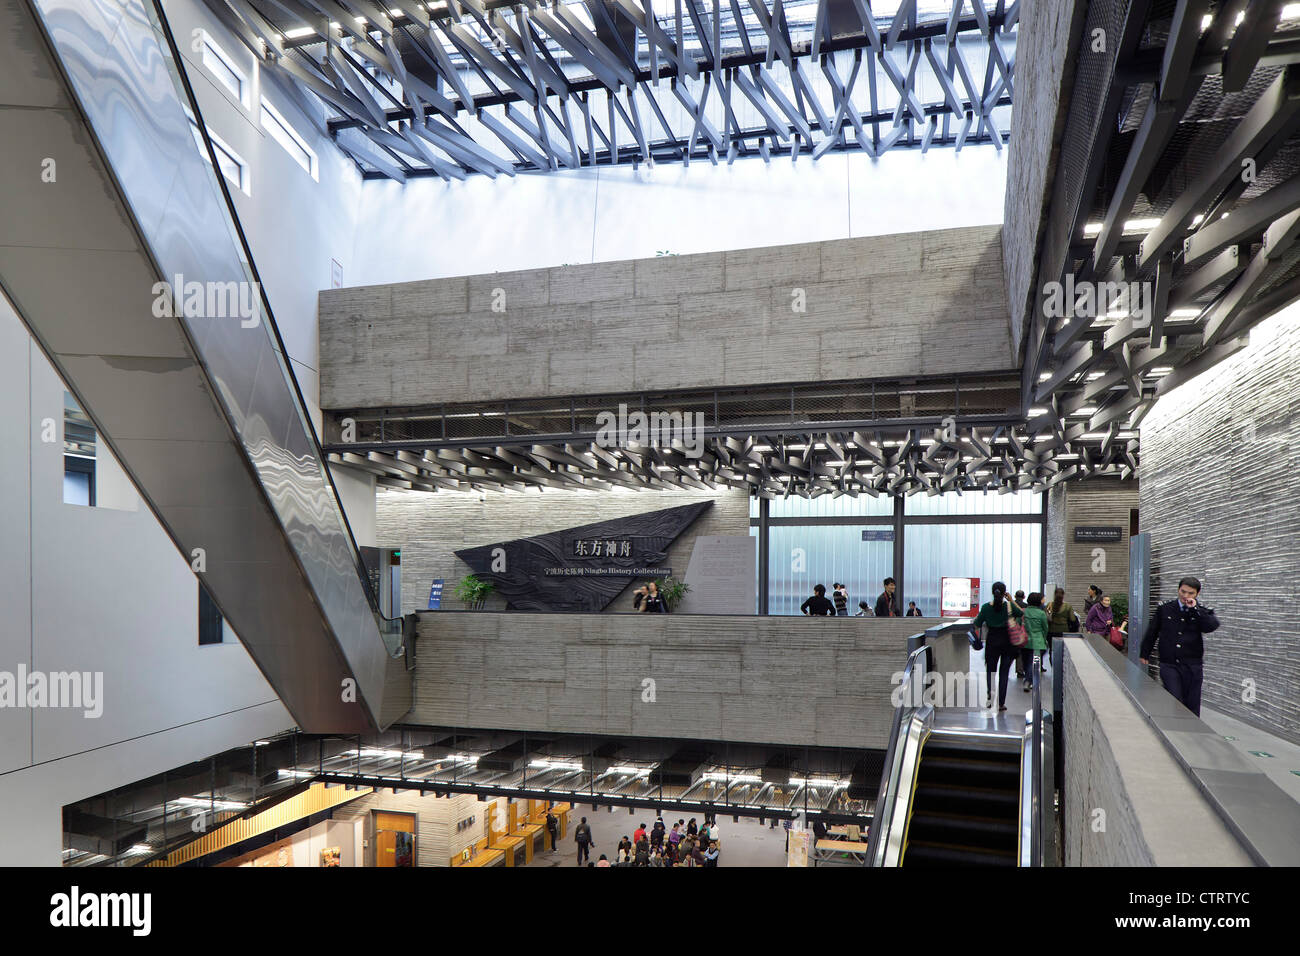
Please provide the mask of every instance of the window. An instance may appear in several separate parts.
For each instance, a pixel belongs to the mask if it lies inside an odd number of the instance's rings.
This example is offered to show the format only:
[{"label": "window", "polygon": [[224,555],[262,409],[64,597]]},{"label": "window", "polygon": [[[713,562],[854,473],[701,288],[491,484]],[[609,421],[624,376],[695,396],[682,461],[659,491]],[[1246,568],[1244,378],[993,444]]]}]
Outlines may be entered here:
[{"label": "window", "polygon": [[262,110],[262,125],[312,178],[318,180],[317,159],[315,154],[282,116],[263,98],[261,102]]},{"label": "window", "polygon": [[[219,169],[228,181],[247,195],[251,195],[249,169],[248,164],[223,140],[208,128],[208,135],[212,142]],[[206,159],[207,154],[205,145],[196,123],[191,120],[191,129],[201,153]]]},{"label": "window", "polygon": [[96,433],[93,425],[70,393],[65,391],[64,444],[64,470],[63,497],[64,503],[91,507],[95,506],[95,485]]},{"label": "window", "polygon": [[250,93],[250,85],[244,73],[236,64],[233,59],[220,48],[205,31],[200,31],[202,42],[202,61],[204,66],[223,86],[227,88],[246,109],[251,108]]},{"label": "window", "polygon": [[200,646],[215,644],[220,644],[224,642],[224,622],[220,611],[212,600],[203,584],[198,582],[198,642]]}]

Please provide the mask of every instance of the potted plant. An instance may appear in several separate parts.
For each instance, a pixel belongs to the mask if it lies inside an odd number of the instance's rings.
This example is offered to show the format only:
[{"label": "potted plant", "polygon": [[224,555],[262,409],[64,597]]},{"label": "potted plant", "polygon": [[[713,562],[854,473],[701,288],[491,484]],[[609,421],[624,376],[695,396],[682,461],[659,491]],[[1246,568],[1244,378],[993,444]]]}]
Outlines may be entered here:
[{"label": "potted plant", "polygon": [[669,611],[675,611],[683,597],[691,590],[690,586],[672,577],[657,579],[656,583],[660,596],[664,601]]},{"label": "potted plant", "polygon": [[458,582],[455,588],[455,592],[458,599],[464,602],[467,608],[477,610],[483,608],[487,598],[494,589],[494,585],[472,574],[464,577]]}]

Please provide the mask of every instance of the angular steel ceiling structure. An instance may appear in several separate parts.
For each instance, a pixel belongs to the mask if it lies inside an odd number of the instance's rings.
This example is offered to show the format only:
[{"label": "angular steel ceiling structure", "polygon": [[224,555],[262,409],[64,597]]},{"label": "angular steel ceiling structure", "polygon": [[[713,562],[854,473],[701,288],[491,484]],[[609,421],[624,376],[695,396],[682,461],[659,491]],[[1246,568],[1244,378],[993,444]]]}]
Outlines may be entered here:
[{"label": "angular steel ceiling structure", "polygon": [[[1300,4],[1238,0],[1099,0],[1081,13],[1070,96],[1063,96],[1059,116],[1064,123],[1043,226],[1022,381],[1031,430],[1059,433],[1069,440],[1089,431],[1111,437],[1138,426],[1158,398],[1245,346],[1251,327],[1300,297],[1300,54]],[[1097,317],[1051,315],[1046,307],[1052,282],[1081,289],[1086,283],[1122,283],[1127,290]],[[1100,54],[1092,47],[1099,32],[1110,40]]]},{"label": "angular steel ceiling structure", "polygon": [[861,149],[874,158],[893,148],[991,143],[1001,150],[1011,120],[1017,0],[743,0],[569,0],[511,3],[500,0],[204,0],[213,13],[251,50],[267,74],[371,176],[396,179],[425,175],[449,179],[605,164],[700,160],[733,162],[738,156],[821,156],[829,151]]},{"label": "angular steel ceiling structure", "polygon": [[[1136,468],[1136,432],[1118,430],[1080,436],[1072,427],[1068,446],[1064,428],[1032,435],[1019,411],[1018,372],[914,380],[905,384],[868,381],[519,401],[494,405],[449,405],[436,408],[352,410],[326,413],[326,451],[331,462],[373,472],[380,487],[425,491],[457,491],[633,488],[742,489],[757,497],[938,494],[951,491],[1042,491],[1070,477],[1089,475],[1128,478]],[[599,415],[619,405],[702,424],[702,441],[613,446],[600,434]]]}]

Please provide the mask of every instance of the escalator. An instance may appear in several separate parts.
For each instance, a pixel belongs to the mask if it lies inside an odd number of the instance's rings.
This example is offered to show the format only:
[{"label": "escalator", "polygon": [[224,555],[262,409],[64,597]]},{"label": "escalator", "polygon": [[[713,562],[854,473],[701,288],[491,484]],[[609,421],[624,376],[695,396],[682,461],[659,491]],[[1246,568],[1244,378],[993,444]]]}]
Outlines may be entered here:
[{"label": "escalator", "polygon": [[0,0],[0,269],[0,293],[18,315],[300,728],[317,733],[369,733],[386,726],[410,706],[401,623],[381,617],[263,285],[160,0]]},{"label": "escalator", "polygon": [[955,684],[949,698],[913,697],[911,689],[944,685],[934,679],[968,657],[965,624],[939,626],[909,640],[910,651],[899,693],[877,799],[866,862],[876,867],[1026,867],[1056,865],[1056,846],[1054,713],[1042,703],[1052,701],[1052,680],[1057,668],[1041,679],[1036,665],[1029,710],[1021,715],[993,714],[966,704]]},{"label": "escalator", "polygon": [[1019,832],[1021,754],[1018,747],[994,749],[964,745],[961,737],[931,734],[922,751],[912,801],[912,811],[907,828],[901,865],[905,867],[947,866],[1016,866]]}]

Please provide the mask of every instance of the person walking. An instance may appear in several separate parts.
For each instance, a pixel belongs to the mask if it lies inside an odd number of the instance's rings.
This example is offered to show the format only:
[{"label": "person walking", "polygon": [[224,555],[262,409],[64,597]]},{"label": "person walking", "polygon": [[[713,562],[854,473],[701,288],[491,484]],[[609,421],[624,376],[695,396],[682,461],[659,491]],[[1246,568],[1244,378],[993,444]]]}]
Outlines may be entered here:
[{"label": "person walking", "polygon": [[848,596],[846,586],[837,582],[833,587],[834,591],[833,598],[837,616],[848,616]]},{"label": "person walking", "polygon": [[895,595],[896,585],[895,578],[888,577],[883,580],[883,590],[875,605],[875,617],[901,617]]},{"label": "person walking", "polygon": [[1064,600],[1065,591],[1059,587],[1054,590],[1053,600],[1047,609],[1049,621],[1049,631],[1047,643],[1047,652],[1044,656],[1044,663],[1040,664],[1040,671],[1046,671],[1045,661],[1050,657],[1053,637],[1058,637],[1064,633],[1078,630],[1078,619],[1072,606]]},{"label": "person walking", "polygon": [[1023,623],[1028,637],[1024,649],[1026,655],[1023,674],[1023,689],[1027,692],[1032,690],[1033,654],[1037,652],[1042,653],[1046,652],[1049,627],[1048,615],[1042,607],[1043,595],[1039,592],[1032,592],[1028,597],[1026,605],[1023,609],[1016,608],[1019,612],[1016,616]]},{"label": "person walking", "polygon": [[[1015,662],[1017,680],[1023,681],[1029,671],[1032,654],[1027,644],[1018,649],[1018,653]],[[1014,595],[1013,603],[1022,613],[1027,606],[1024,590],[1017,590]]]},{"label": "person walking", "polygon": [[993,704],[993,675],[996,668],[998,674],[998,712],[1006,711],[1005,703],[1009,671],[1017,650],[1010,642],[1008,627],[1014,605],[1006,597],[1007,588],[1003,582],[995,582],[992,587],[993,600],[984,604],[971,624],[971,629],[975,630],[981,625],[986,626],[985,649],[985,658],[988,687],[986,706],[991,708]]},{"label": "person walking", "polygon": [[587,822],[585,815],[575,830],[575,839],[578,849],[578,865],[582,865],[584,860],[589,861],[590,851],[593,846],[591,829]]},{"label": "person walking", "polygon": [[1088,610],[1085,623],[1085,631],[1109,639],[1110,629],[1113,623],[1113,613],[1111,607],[1111,599],[1109,595],[1103,595],[1098,602]]},{"label": "person walking", "polygon": [[1085,611],[1085,622],[1087,615],[1096,604],[1100,603],[1102,592],[1100,588],[1096,585],[1090,585],[1088,589],[1088,593],[1084,603]]},{"label": "person walking", "polygon": [[549,807],[546,816],[546,829],[550,837],[551,847],[552,852],[556,851],[556,841],[558,830],[558,820]]},{"label": "person walking", "polygon": [[808,616],[835,616],[835,608],[831,601],[825,597],[825,587],[821,583],[814,586],[814,595],[808,598],[800,607],[801,612]]},{"label": "person walking", "polygon": [[1140,662],[1147,666],[1152,649],[1158,645],[1160,679],[1166,690],[1199,717],[1203,676],[1204,634],[1217,630],[1220,623],[1214,611],[1199,603],[1200,581],[1189,576],[1179,580],[1178,597],[1159,606],[1148,627],[1140,648]]}]

